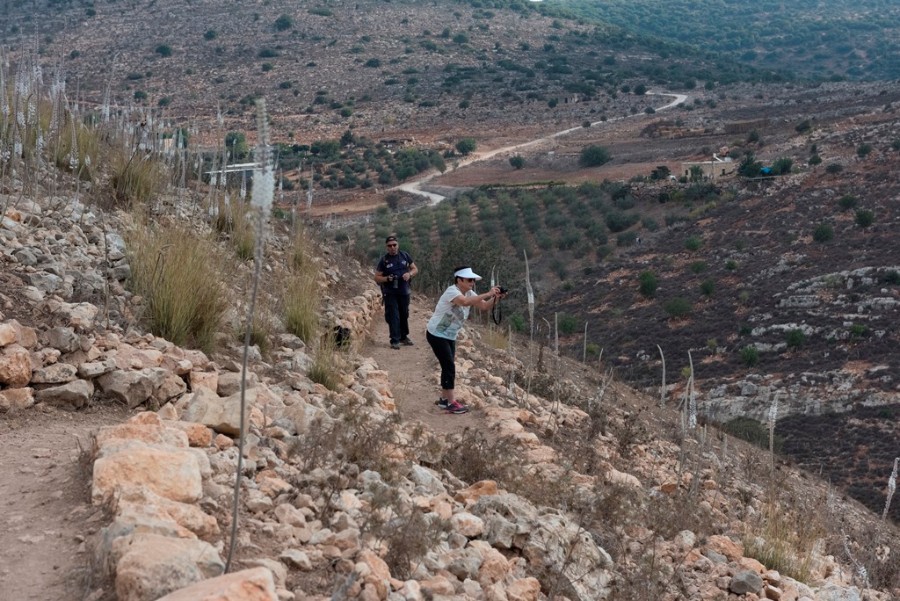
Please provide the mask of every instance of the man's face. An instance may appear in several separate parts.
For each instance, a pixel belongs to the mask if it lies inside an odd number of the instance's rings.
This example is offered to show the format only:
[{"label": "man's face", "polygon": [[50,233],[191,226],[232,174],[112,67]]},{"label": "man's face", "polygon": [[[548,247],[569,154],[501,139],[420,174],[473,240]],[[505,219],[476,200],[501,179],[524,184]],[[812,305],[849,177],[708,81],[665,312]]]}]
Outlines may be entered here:
[{"label": "man's face", "polygon": [[388,254],[393,256],[398,254],[399,250],[399,246],[398,241],[393,240],[386,243],[386,246]]}]

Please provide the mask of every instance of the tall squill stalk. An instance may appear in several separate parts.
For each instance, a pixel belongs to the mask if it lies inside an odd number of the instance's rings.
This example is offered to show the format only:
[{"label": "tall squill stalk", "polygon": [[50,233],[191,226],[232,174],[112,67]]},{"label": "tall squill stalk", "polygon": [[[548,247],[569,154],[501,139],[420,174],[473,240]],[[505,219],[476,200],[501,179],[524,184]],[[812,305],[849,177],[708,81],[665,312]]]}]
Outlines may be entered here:
[{"label": "tall squill stalk", "polygon": [[271,213],[274,193],[274,173],[271,148],[269,144],[268,118],[264,99],[258,99],[257,104],[257,124],[258,140],[255,155],[257,165],[254,171],[251,204],[255,214],[257,226],[252,290],[248,310],[242,361],[240,396],[240,425],[237,467],[235,479],[230,540],[225,572],[229,571],[236,546],[240,491],[243,463],[243,448],[246,435],[246,378],[250,344],[253,326],[255,308],[264,255],[265,237],[269,217]]},{"label": "tall squill stalk", "polygon": [[530,269],[526,250],[522,249],[525,263],[525,282],[529,319],[529,357],[527,370],[526,393],[526,397],[530,394],[533,372],[534,354],[534,329],[535,331],[534,318],[535,302],[533,290],[530,278]]},{"label": "tall squill stalk", "polygon": [[900,457],[894,459],[893,469],[888,481],[888,489],[886,501],[881,520],[886,521],[890,508],[891,502],[897,486],[898,468],[898,464],[900,464]]},{"label": "tall squill stalk", "polygon": [[775,462],[774,441],[774,433],[778,412],[778,396],[777,392],[773,397],[769,411],[768,418],[769,448],[772,465],[774,467]]}]

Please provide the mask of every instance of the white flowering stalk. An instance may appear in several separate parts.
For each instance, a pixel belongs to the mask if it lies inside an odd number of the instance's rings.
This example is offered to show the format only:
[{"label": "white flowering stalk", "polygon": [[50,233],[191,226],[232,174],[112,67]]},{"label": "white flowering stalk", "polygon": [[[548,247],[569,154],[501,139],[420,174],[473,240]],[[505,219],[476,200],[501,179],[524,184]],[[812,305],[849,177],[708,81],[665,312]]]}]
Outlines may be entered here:
[{"label": "white flowering stalk", "polygon": [[523,249],[523,253],[525,262],[525,274],[526,282],[525,280],[529,316],[530,334],[532,341],[534,334],[534,316],[535,302],[533,290],[530,280],[530,273],[529,264],[527,256],[527,252]]},{"label": "white flowering stalk", "polygon": [[698,423],[697,416],[697,410],[696,397],[694,387],[694,371],[691,353],[688,351],[690,370],[690,374],[688,384],[688,428],[692,430],[696,428]]},{"label": "white flowering stalk", "polygon": [[772,403],[769,410],[768,417],[769,443],[769,448],[773,463],[774,463],[774,432],[777,419],[778,409],[778,396],[776,393],[773,397]]},{"label": "white flowering stalk", "polygon": [[659,406],[660,408],[664,407],[666,398],[666,372],[665,359],[663,351],[659,345],[657,345],[660,354],[662,365],[662,371],[660,393],[660,397]]},{"label": "white flowering stalk", "polygon": [[890,508],[891,502],[897,486],[898,466],[900,463],[900,457],[894,459],[893,469],[888,481],[888,491],[885,506],[883,512],[882,519],[886,521]]},{"label": "white flowering stalk", "polygon": [[240,488],[243,458],[243,447],[246,436],[245,424],[246,408],[246,378],[250,341],[252,332],[256,300],[262,267],[266,225],[272,206],[274,191],[274,174],[271,148],[269,143],[268,119],[264,99],[258,99],[257,104],[257,122],[258,142],[255,153],[257,167],[254,171],[251,202],[253,207],[258,209],[254,275],[245,334],[241,378],[241,391],[240,404],[241,408],[237,466],[234,489],[230,543],[225,572],[229,571],[234,551],[236,546]]}]

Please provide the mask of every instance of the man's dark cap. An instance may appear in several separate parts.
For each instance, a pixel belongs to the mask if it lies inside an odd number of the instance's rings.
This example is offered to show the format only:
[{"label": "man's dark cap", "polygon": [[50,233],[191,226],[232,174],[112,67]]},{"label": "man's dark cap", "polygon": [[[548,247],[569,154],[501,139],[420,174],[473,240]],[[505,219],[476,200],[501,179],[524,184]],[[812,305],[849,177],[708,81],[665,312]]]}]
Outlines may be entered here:
[{"label": "man's dark cap", "polygon": [[397,237],[393,235],[389,235],[385,240],[385,243],[393,241],[397,241]]}]

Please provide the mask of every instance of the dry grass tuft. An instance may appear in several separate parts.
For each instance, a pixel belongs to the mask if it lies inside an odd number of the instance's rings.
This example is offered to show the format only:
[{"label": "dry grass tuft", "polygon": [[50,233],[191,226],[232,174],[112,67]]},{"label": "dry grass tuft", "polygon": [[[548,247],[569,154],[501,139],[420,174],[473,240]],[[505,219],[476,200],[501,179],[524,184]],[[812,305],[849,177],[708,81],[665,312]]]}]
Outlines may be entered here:
[{"label": "dry grass tuft", "polygon": [[214,337],[221,324],[227,305],[223,292],[224,270],[219,250],[212,240],[180,226],[155,227],[139,226],[128,233],[129,259],[132,271],[131,286],[135,293],[145,297],[145,312],[143,316],[152,332],[178,345],[192,345],[207,350],[211,349]]},{"label": "dry grass tuft", "polygon": [[319,294],[317,278],[310,274],[293,274],[288,277],[282,299],[282,317],[286,331],[309,343],[315,339],[319,328]]},{"label": "dry grass tuft", "polygon": [[145,206],[157,197],[165,188],[168,176],[164,165],[154,157],[138,150],[129,155],[122,152],[116,153],[111,159],[110,187],[113,197],[114,204],[118,206]]},{"label": "dry grass tuft", "polygon": [[345,370],[345,361],[342,355],[336,349],[333,337],[324,335],[316,348],[312,363],[309,368],[307,375],[312,381],[320,384],[330,390],[336,391],[341,387],[342,375]]}]

